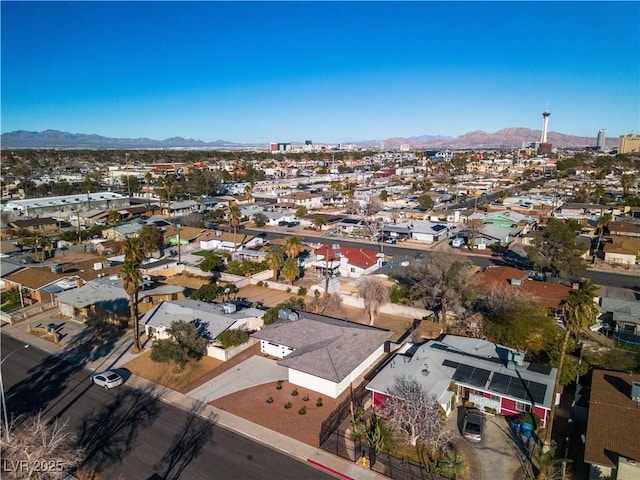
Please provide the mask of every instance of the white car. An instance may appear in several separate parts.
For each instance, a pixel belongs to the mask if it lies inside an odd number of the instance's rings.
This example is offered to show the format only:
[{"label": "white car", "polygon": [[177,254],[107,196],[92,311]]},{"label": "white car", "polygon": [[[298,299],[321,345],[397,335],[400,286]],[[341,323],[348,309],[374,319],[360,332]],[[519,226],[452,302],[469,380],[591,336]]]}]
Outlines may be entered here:
[{"label": "white car", "polygon": [[97,385],[102,386],[106,389],[115,388],[123,383],[123,378],[115,372],[111,371],[106,371],[93,375],[91,378],[92,383]]}]

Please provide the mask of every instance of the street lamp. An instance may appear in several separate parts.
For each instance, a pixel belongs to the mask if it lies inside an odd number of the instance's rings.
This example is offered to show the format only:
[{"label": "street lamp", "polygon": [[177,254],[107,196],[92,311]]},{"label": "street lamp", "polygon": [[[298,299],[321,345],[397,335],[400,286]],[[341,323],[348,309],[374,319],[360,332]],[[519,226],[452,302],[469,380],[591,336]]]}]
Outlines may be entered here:
[{"label": "street lamp", "polygon": [[[10,436],[9,429],[8,416],[5,399],[3,382],[2,377],[2,371],[0,367],[0,391],[2,407],[4,414],[5,431],[7,440],[8,443]],[[20,348],[16,348],[8,354],[5,358],[0,361],[0,366],[11,356],[15,353],[20,350]],[[30,347],[30,344],[25,344],[22,348],[26,349]]]}]

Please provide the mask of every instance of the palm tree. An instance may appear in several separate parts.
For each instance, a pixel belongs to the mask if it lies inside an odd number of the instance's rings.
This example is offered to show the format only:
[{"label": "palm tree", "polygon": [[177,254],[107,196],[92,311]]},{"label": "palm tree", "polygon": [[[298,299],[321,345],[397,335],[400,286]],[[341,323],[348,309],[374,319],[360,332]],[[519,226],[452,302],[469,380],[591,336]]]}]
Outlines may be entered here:
[{"label": "palm tree", "polygon": [[454,452],[449,452],[442,460],[440,463],[442,473],[454,479],[467,477],[468,470],[468,466],[463,456]]},{"label": "palm tree", "polygon": [[147,171],[144,175],[145,182],[147,193],[146,191],[147,203],[147,208],[149,211],[151,207],[150,203],[151,201],[150,192],[150,188],[152,180],[152,175],[150,171]]},{"label": "palm tree", "polygon": [[240,223],[241,218],[242,214],[240,208],[236,204],[232,205],[228,205],[227,214],[230,227],[233,229],[234,237],[234,250],[237,250],[237,230]]},{"label": "palm tree", "polygon": [[367,277],[358,283],[358,290],[359,296],[364,300],[364,307],[370,318],[370,325],[373,326],[377,314],[380,307],[389,301],[389,289],[379,277]]},{"label": "palm tree", "polygon": [[[601,215],[598,219],[597,223],[598,235],[598,251],[599,251],[603,236],[604,230],[609,224],[613,220],[612,213],[606,213]],[[596,254],[597,256],[597,251]]]},{"label": "palm tree", "polygon": [[173,179],[160,177],[158,179],[158,183],[160,187],[162,195],[166,196],[167,202],[168,216],[171,217],[171,212],[170,208],[171,204],[171,196],[175,191],[176,187],[173,181]]},{"label": "palm tree", "polygon": [[142,279],[142,275],[139,268],[146,257],[148,253],[147,249],[148,247],[137,238],[128,238],[125,243],[123,248],[125,259],[121,273],[121,277],[123,281],[123,287],[129,296],[130,302],[130,322],[132,323],[134,334],[134,343],[133,352],[138,353],[141,349],[139,339],[138,306],[138,292]]},{"label": "palm tree", "polygon": [[134,335],[133,352],[136,353],[140,352],[141,348],[139,338],[138,307],[138,292],[142,278],[142,276],[138,267],[131,259],[125,259],[121,273],[121,277],[123,281],[123,285],[125,290],[129,296],[130,305],[130,323],[132,323]]},{"label": "palm tree", "polygon": [[282,274],[290,283],[292,285],[300,272],[298,263],[295,258],[288,258],[284,263],[282,269]]},{"label": "palm tree", "polygon": [[295,258],[301,253],[304,248],[304,242],[300,237],[295,236],[287,238],[285,246],[285,252],[288,258]]},{"label": "palm tree", "polygon": [[313,223],[316,227],[317,230],[322,230],[322,228],[327,222],[325,218],[326,217],[320,216],[314,219]]},{"label": "palm tree", "polygon": [[561,373],[565,362],[567,345],[570,335],[577,335],[579,331],[594,323],[599,311],[598,306],[594,301],[596,294],[597,287],[590,282],[590,280],[586,280],[581,282],[578,288],[570,291],[569,297],[563,307],[563,311],[565,328],[565,333],[561,348],[557,374],[553,392],[553,398],[548,425],[546,425],[545,445],[550,446],[551,442],[554,417],[556,409],[555,394],[560,388]]},{"label": "palm tree", "polygon": [[632,187],[636,179],[635,175],[631,174],[622,174],[620,182],[621,182],[621,186],[623,190],[623,196],[627,196],[631,187]]},{"label": "palm tree", "polygon": [[273,280],[277,281],[281,269],[284,263],[284,251],[282,247],[278,245],[271,245],[268,249],[265,259],[269,267],[273,272]]}]

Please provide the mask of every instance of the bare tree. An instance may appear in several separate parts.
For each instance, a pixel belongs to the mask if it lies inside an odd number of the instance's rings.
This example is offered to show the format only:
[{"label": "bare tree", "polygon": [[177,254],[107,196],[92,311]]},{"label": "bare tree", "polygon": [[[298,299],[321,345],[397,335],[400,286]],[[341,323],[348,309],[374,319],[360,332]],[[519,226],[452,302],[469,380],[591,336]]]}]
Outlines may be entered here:
[{"label": "bare tree", "polygon": [[473,249],[476,240],[479,234],[484,228],[484,222],[480,219],[472,219],[467,222],[465,230],[468,236],[468,248]]},{"label": "bare tree", "polygon": [[50,422],[45,421],[40,412],[35,416],[28,418],[18,417],[12,421],[8,428],[8,434],[3,434],[0,443],[2,448],[3,478],[16,479],[59,479],[66,478],[69,470],[78,465],[84,458],[84,450],[77,445],[75,436],[66,429],[67,421],[56,418]]},{"label": "bare tree", "polygon": [[448,452],[452,438],[451,432],[445,428],[444,414],[435,397],[429,394],[421,384],[413,378],[405,375],[395,377],[393,384],[386,391],[387,396],[381,414],[386,420],[385,424],[393,432],[399,436],[405,438],[411,445],[416,446],[418,440],[422,441],[423,445],[428,449],[430,454]]},{"label": "bare tree", "polygon": [[465,296],[470,290],[469,281],[472,271],[472,265],[464,256],[447,254],[435,254],[419,262],[414,262],[407,269],[407,276],[412,286],[413,292],[424,300],[424,304],[432,308],[438,306],[441,310],[441,323],[445,324],[447,319],[446,315],[448,311],[462,304]]},{"label": "bare tree", "polygon": [[359,202],[354,200],[350,200],[346,202],[345,207],[345,212],[348,214],[356,215],[360,213],[362,209],[362,208]]},{"label": "bare tree", "polygon": [[337,310],[340,306],[342,301],[342,296],[338,293],[332,293],[325,295],[321,295],[319,291],[316,289],[317,294],[314,298],[308,305],[308,310],[314,313],[321,314]]},{"label": "bare tree", "polygon": [[366,277],[358,283],[358,290],[359,296],[364,300],[364,307],[370,319],[370,325],[373,326],[375,319],[380,307],[389,301],[389,289],[379,277]]}]

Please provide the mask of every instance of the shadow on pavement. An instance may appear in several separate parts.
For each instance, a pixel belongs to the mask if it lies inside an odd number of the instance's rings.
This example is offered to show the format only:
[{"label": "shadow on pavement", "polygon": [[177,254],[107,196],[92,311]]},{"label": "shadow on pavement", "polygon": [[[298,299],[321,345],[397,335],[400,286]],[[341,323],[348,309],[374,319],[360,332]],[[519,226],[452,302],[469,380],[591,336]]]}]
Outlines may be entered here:
[{"label": "shadow on pavement", "polygon": [[154,467],[154,470],[161,473],[153,478],[161,478],[165,480],[178,480],[181,476],[185,468],[198,456],[205,445],[210,442],[213,442],[213,426],[218,417],[213,414],[208,414],[203,417],[205,405],[199,402],[193,402],[192,406],[188,413],[188,417],[181,430],[176,434],[166,452],[160,460]]}]

